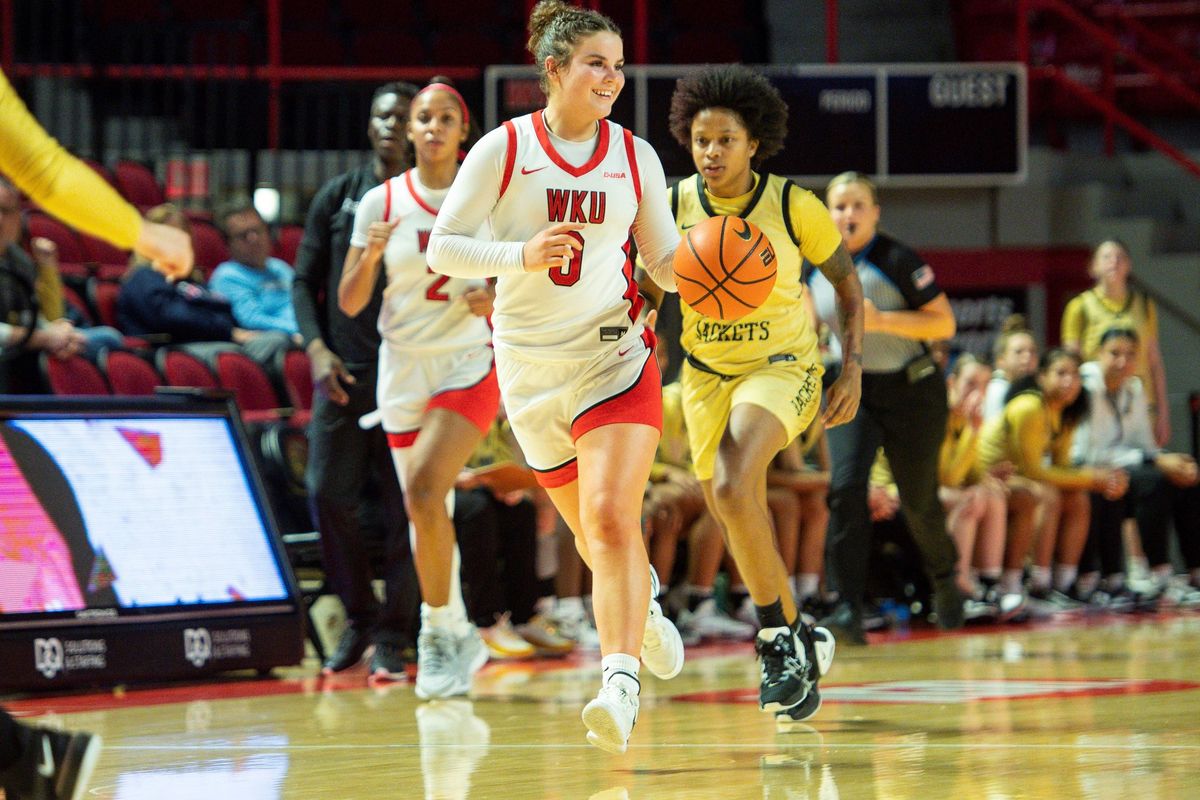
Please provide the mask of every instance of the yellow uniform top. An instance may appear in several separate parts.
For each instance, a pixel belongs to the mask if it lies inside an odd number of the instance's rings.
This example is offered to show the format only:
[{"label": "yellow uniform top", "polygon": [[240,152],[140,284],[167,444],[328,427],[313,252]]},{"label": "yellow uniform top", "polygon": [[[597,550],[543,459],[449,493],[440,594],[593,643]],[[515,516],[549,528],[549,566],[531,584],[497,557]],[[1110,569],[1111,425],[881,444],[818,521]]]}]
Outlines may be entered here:
[{"label": "yellow uniform top", "polygon": [[1018,395],[1007,403],[1002,413],[986,423],[981,434],[979,452],[980,462],[985,469],[1003,461],[1010,461],[1019,475],[1066,489],[1087,489],[1093,484],[1094,470],[1070,467],[1070,453],[1075,426],[1063,426],[1060,413],[1046,407],[1040,392],[1026,392]]},{"label": "yellow uniform top", "polygon": [[692,471],[692,460],[682,406],[682,385],[677,381],[663,386],[662,390],[663,402],[663,428],[650,477],[652,481],[662,480],[666,471],[663,467],[675,467]]},{"label": "yellow uniform top", "polygon": [[977,484],[982,476],[979,461],[978,448],[980,431],[968,423],[966,419],[951,411],[947,424],[946,434],[939,453],[939,485],[952,488],[957,488]]},{"label": "yellow uniform top", "polygon": [[748,219],[760,228],[769,239],[776,254],[777,274],[774,288],[762,306],[737,321],[723,322],[701,315],[681,302],[683,321],[682,343],[684,350],[716,372],[738,375],[764,364],[769,356],[789,354],[799,363],[819,363],[816,332],[802,297],[801,267],[803,258],[816,265],[828,260],[841,242],[841,236],[823,203],[816,196],[778,175],[754,174],[754,187],[747,194],[733,198],[721,198],[708,193],[699,174],[683,180],[671,191],[673,210],[680,233],[711,216],[733,215]]},{"label": "yellow uniform top", "polygon": [[49,213],[85,233],[105,240],[122,249],[131,249],[139,237],[142,221],[136,209],[120,197],[116,191],[89,167],[71,156],[37,123],[4,75],[0,72],[0,171]]},{"label": "yellow uniform top", "polygon": [[1094,287],[1072,298],[1065,308],[1061,326],[1061,337],[1064,342],[1077,341],[1083,361],[1095,360],[1098,353],[1100,338],[1105,331],[1114,327],[1134,328],[1139,340],[1136,375],[1140,377],[1149,405],[1154,408],[1155,388],[1150,371],[1147,343],[1158,337],[1158,322],[1155,302],[1141,292],[1130,289],[1124,302],[1119,304],[1106,297],[1099,288]]}]

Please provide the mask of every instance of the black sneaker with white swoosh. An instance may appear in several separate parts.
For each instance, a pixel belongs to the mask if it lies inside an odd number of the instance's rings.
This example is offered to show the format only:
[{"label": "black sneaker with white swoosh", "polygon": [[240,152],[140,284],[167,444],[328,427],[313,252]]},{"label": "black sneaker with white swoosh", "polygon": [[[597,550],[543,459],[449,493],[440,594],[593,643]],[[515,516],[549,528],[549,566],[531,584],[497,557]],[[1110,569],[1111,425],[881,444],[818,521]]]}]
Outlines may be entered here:
[{"label": "black sneaker with white swoosh", "polygon": [[81,800],[86,792],[88,782],[99,758],[102,747],[101,736],[83,732],[56,731],[40,728],[23,728],[24,738],[20,759],[0,776],[0,788],[4,789],[6,800]]}]

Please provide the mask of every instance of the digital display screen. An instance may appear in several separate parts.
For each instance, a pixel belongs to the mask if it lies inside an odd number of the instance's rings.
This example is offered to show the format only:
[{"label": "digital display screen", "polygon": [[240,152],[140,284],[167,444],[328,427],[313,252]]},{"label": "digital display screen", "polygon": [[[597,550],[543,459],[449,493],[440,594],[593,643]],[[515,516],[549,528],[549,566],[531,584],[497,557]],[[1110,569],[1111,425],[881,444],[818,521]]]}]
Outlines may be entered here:
[{"label": "digital display screen", "polygon": [[184,606],[232,604],[288,600],[289,586],[240,452],[236,435],[228,418],[197,415],[186,417],[70,414],[38,414],[0,418],[0,616],[113,609],[119,614]]}]

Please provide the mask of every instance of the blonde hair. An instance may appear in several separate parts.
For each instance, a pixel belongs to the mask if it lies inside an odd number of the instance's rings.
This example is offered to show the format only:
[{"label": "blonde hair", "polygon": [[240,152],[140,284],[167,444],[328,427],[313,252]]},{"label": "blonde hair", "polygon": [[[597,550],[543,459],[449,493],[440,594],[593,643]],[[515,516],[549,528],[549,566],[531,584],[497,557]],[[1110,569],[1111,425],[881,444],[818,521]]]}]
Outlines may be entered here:
[{"label": "blonde hair", "polygon": [[831,179],[826,188],[825,194],[827,199],[832,191],[836,188],[843,185],[856,184],[863,186],[869,193],[875,205],[879,205],[879,200],[877,187],[867,175],[856,171],[847,171],[838,175]]},{"label": "blonde hair", "polygon": [[529,19],[527,49],[538,69],[539,82],[543,90],[549,94],[549,82],[546,67],[546,58],[552,58],[557,66],[564,66],[569,62],[572,51],[580,39],[598,32],[610,32],[620,36],[620,29],[610,18],[598,12],[570,5],[562,0],[541,0],[533,9]]},{"label": "blonde hair", "polygon": [[993,345],[993,359],[998,362],[1003,356],[1010,340],[1017,335],[1027,335],[1036,342],[1033,332],[1029,328],[1023,314],[1012,314],[1004,320]]}]

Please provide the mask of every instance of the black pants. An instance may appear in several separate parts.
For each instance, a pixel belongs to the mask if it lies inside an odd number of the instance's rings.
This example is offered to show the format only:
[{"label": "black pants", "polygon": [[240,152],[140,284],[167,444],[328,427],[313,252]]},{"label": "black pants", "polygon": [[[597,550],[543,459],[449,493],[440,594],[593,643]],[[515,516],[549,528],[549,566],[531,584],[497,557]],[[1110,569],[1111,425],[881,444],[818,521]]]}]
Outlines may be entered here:
[{"label": "black pants", "polygon": [[469,502],[474,510],[469,519],[461,518],[456,508],[456,521],[463,566],[462,570],[463,588],[468,614],[475,623],[484,627],[494,624],[496,615],[508,611],[514,624],[526,623],[533,614],[538,592],[536,569],[536,507],[528,499],[512,506],[497,500],[488,489],[476,489],[466,493],[458,493],[465,507]]},{"label": "black pants", "polygon": [[[316,391],[308,433],[309,457],[306,478],[312,515],[321,535],[325,573],[330,585],[342,600],[350,622],[363,629],[374,628],[374,639],[404,643],[415,640],[419,605],[419,590],[408,539],[408,523],[402,495],[383,431],[378,427],[365,431],[358,426],[358,417],[375,409],[376,374],[373,368],[353,372],[358,383],[345,387],[350,400],[346,406],[338,406]],[[380,605],[370,583],[376,572],[374,561],[381,561],[386,600]]]},{"label": "black pants", "polygon": [[868,477],[879,447],[883,446],[897,483],[902,510],[930,579],[938,580],[954,574],[957,558],[956,545],[947,533],[944,511],[938,497],[938,459],[948,416],[944,377],[940,370],[914,383],[909,383],[905,372],[863,375],[861,405],[854,421],[827,431],[833,464],[828,504],[831,512],[826,560],[831,587],[845,600],[859,606],[864,595],[872,530],[867,503]]},{"label": "black pants", "polygon": [[1153,567],[1169,563],[1168,525],[1173,516],[1181,548],[1188,570],[1200,568],[1200,487],[1181,488],[1174,486],[1158,468],[1152,465],[1138,465],[1129,469],[1130,487],[1122,498],[1110,501],[1097,494],[1091,494],[1092,516],[1088,540],[1082,563],[1092,569],[1099,568],[1104,576],[1126,572],[1121,525],[1126,518],[1135,518],[1148,563]]},{"label": "black pants", "polygon": [[23,749],[23,740],[19,724],[4,710],[0,708],[0,773],[18,761]]}]

